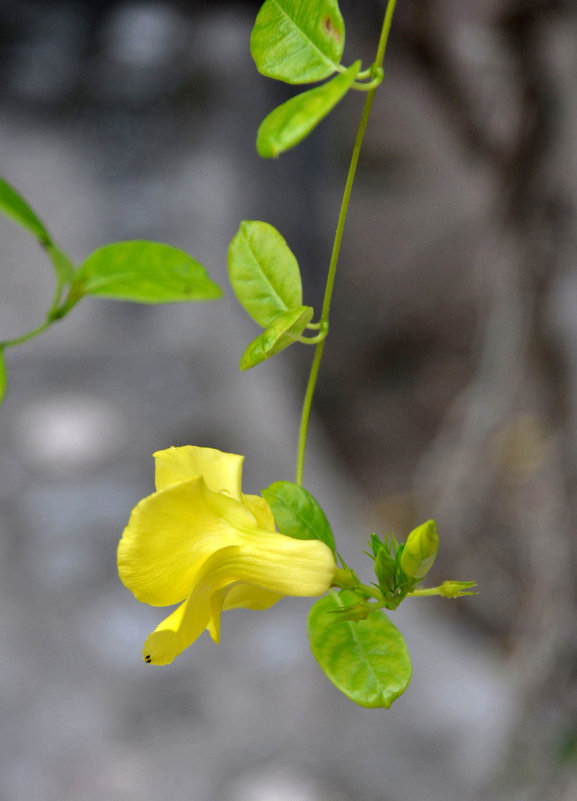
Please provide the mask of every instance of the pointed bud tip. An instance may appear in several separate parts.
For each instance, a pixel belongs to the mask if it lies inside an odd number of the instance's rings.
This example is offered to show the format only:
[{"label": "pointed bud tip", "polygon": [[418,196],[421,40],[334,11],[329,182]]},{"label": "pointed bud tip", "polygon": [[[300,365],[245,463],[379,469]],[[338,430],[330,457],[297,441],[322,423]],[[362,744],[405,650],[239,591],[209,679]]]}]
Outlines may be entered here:
[{"label": "pointed bud tip", "polygon": [[406,575],[411,578],[420,579],[424,577],[433,565],[439,548],[439,538],[437,526],[434,520],[429,520],[412,530],[408,537],[401,556],[401,567]]},{"label": "pointed bud tip", "polygon": [[479,593],[469,591],[477,586],[475,581],[463,581],[447,580],[442,583],[439,589],[440,591],[440,595],[447,598],[459,598],[465,596],[478,594]]}]

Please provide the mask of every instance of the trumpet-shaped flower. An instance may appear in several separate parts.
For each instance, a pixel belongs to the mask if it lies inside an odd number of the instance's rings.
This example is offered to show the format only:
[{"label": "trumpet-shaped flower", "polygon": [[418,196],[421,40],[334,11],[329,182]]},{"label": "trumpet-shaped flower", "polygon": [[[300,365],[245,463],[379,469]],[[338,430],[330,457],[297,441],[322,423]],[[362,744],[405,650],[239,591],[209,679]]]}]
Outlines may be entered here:
[{"label": "trumpet-shaped flower", "polygon": [[243,457],[207,448],[187,446],[155,452],[157,491],[140,502],[133,511],[118,547],[118,566],[120,578],[140,601],[157,606],[180,604],[146,639],[142,655],[147,663],[169,664],[207,628],[215,642],[219,642],[221,610],[236,608],[267,609],[285,595],[302,596],[320,596],[331,586],[336,570],[335,558],[329,547],[319,540],[297,540],[276,532],[272,513],[264,498],[241,493],[241,476]]}]

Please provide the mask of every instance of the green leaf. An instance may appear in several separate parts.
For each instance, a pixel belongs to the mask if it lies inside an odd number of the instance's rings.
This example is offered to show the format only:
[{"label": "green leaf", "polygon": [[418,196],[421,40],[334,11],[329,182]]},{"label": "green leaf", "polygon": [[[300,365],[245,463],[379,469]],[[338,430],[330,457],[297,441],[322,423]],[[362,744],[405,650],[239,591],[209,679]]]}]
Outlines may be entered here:
[{"label": "green leaf", "polygon": [[179,249],[160,243],[136,240],[107,245],[97,250],[88,257],[75,273],[66,307],[72,305],[84,295],[89,295],[152,304],[216,299],[222,295],[222,290],[209,278],[205,269],[200,263]]},{"label": "green leaf", "polygon": [[3,348],[0,348],[0,404],[2,403],[6,393],[8,383],[7,380],[7,373],[6,366],[3,353]]},{"label": "green leaf", "polygon": [[252,318],[260,325],[266,328],[280,314],[300,306],[302,302],[302,288],[300,272],[297,260],[280,233],[269,223],[258,221],[243,221],[228,250],[228,265],[230,281],[238,300]]},{"label": "green leaf", "polygon": [[284,534],[293,538],[306,540],[311,539],[319,539],[335,551],[335,543],[330,525],[321,507],[312,495],[305,489],[291,482],[285,481],[280,481],[272,484],[266,489],[261,492],[262,497],[266,500],[272,510],[278,530]]},{"label": "green leaf", "polygon": [[345,37],[344,22],[336,0],[317,0],[313,2],[305,0],[266,0],[257,17],[251,36],[251,53],[260,74],[294,84],[312,82],[324,79],[337,70],[343,53]]},{"label": "green leaf", "polygon": [[21,195],[9,184],[0,177],[0,211],[15,221],[39,239],[42,243],[47,244],[52,242],[51,236],[42,222]]},{"label": "green leaf", "polygon": [[63,283],[69,283],[74,273],[74,267],[66,255],[54,243],[50,234],[42,222],[21,195],[7,182],[0,178],[0,211],[15,221],[35,236],[44,247],[54,267],[59,280]]},{"label": "green leaf", "polygon": [[398,630],[381,611],[371,611],[364,620],[351,621],[339,618],[347,608],[363,603],[364,597],[356,591],[346,590],[338,593],[332,592],[315,603],[309,614],[308,629],[311,649],[315,658],[331,682],[352,701],[362,706],[371,708],[382,707],[388,708],[407,688],[411,675],[411,664],[405,640]]},{"label": "green leaf", "polygon": [[73,279],[75,270],[74,266],[66,254],[56,246],[48,242],[45,246],[46,251],[50,258],[57,274],[58,278],[64,283],[70,283]]},{"label": "green leaf", "polygon": [[346,71],[320,86],[297,95],[273,110],[260,125],[257,135],[257,151],[262,158],[272,158],[297,145],[322,121],[347,93],[360,70],[361,62],[357,61]]},{"label": "green leaf", "polygon": [[241,358],[240,369],[244,371],[275,355],[293,343],[296,337],[302,333],[314,315],[313,307],[301,306],[277,316],[265,331],[249,344]]}]

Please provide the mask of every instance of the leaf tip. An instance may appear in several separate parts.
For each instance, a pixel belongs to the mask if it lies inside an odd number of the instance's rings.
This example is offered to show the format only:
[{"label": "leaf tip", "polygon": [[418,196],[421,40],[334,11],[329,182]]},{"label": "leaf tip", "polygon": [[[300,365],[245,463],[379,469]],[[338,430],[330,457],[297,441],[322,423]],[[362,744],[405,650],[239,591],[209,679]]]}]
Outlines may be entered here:
[{"label": "leaf tip", "polygon": [[[216,300],[221,299],[224,295],[224,290],[216,283],[211,281],[212,285],[212,293],[210,297],[206,297],[206,300]],[[194,292],[191,290],[191,294]]]},{"label": "leaf tip", "polygon": [[269,137],[261,136],[260,131],[257,137],[256,148],[258,154],[261,158],[270,159],[278,159],[281,151],[271,140]]}]

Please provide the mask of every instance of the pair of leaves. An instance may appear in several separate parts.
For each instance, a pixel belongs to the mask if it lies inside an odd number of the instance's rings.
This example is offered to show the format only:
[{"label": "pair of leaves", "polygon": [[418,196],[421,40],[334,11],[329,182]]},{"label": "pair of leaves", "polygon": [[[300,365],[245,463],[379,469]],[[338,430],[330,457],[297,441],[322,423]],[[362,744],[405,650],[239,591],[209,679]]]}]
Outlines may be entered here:
[{"label": "pair of leaves", "polygon": [[[411,664],[405,640],[397,629],[381,611],[369,612],[363,620],[345,620],[342,616],[349,608],[365,604],[366,598],[354,590],[346,590],[339,593],[332,592],[315,603],[310,612],[308,622],[308,632],[312,652],[324,672],[337,688],[355,703],[365,707],[389,707],[407,688],[411,675]],[[274,483],[260,493],[272,509],[277,527],[283,534],[299,539],[320,539],[335,552],[335,543],[330,525],[320,505],[307,490],[290,482],[282,481]]]},{"label": "pair of leaves", "polygon": [[71,286],[65,307],[71,306],[84,296],[89,295],[145,303],[164,303],[215,299],[222,295],[221,289],[209,278],[205,269],[200,263],[179,249],[164,244],[137,240],[112,244],[99,249],[89,256],[76,271],[70,259],[57,246],[45,225],[22,196],[9,184],[0,177],[0,210],[36,237],[51,258],[59,280]]},{"label": "pair of leaves", "polygon": [[270,224],[260,221],[243,221],[228,250],[228,265],[230,281],[238,300],[248,313],[265,331],[249,344],[241,358],[240,364],[241,370],[246,370],[279,352],[294,342],[303,332],[311,320],[314,312],[312,307],[302,306],[302,283],[298,262],[281,234]]},{"label": "pair of leaves", "polygon": [[298,144],[325,118],[350,89],[360,70],[360,60],[347,69],[340,64],[344,49],[345,33],[344,22],[336,0],[318,0],[314,2],[299,0],[266,0],[257,17],[251,36],[251,52],[257,68],[263,75],[292,84],[309,83],[327,79],[336,72],[341,73],[321,86],[300,94],[273,110],[265,119],[259,128],[257,138],[257,151],[263,158],[272,158]]},{"label": "pair of leaves", "polygon": [[315,603],[310,612],[308,622],[308,632],[311,649],[315,658],[330,681],[353,702],[368,708],[388,707],[407,689],[411,676],[411,664],[406,642],[401,634],[381,610],[369,612],[364,620],[342,619],[348,609],[363,605],[366,601],[363,595],[353,590],[345,590],[338,593],[332,591]]},{"label": "pair of leaves", "polygon": [[[308,631],[311,649],[317,661],[331,682],[352,701],[364,707],[388,707],[407,689],[411,676],[411,663],[406,643],[400,632],[380,610],[370,611],[360,620],[344,619],[349,608],[366,607],[366,597],[355,590],[345,590],[338,593],[332,591],[315,603],[309,614]],[[278,528],[283,534],[299,539],[318,539],[335,551],[334,539],[330,525],[320,505],[308,491],[292,482],[280,481],[272,484],[261,493],[271,508]]]},{"label": "pair of leaves", "polygon": [[[108,245],[95,251],[76,270],[70,259],[55,243],[46,226],[16,189],[0,178],[0,212],[14,221],[34,236],[45,250],[53,265],[58,284],[57,298],[47,315],[45,328],[54,320],[62,318],[85,295],[154,304],[215,299],[223,295],[220,287],[212,281],[201,264],[181,250],[161,243],[142,241],[122,242]],[[0,403],[5,393],[7,380],[5,363],[0,347]],[[68,295],[62,304],[60,297],[64,286],[68,286]],[[5,346],[18,344],[21,340],[6,341]]]}]

